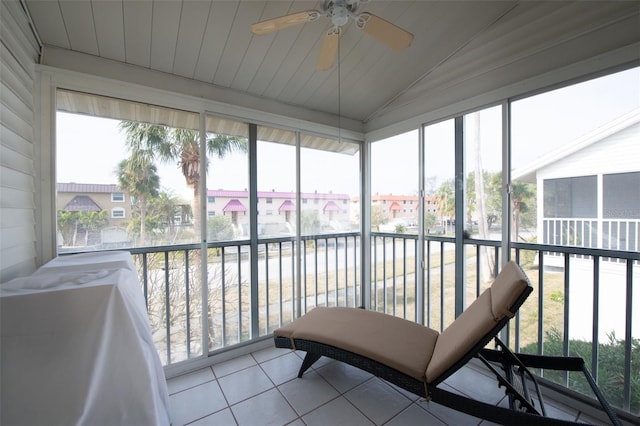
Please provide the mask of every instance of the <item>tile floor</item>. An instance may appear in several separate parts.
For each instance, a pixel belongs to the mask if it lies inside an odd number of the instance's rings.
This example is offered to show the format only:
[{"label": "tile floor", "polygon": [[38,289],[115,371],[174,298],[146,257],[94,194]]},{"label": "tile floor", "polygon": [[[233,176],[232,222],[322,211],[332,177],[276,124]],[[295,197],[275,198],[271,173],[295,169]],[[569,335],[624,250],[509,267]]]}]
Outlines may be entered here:
[{"label": "tile floor", "polygon": [[[168,380],[172,426],[191,425],[289,425],[295,426],[356,425],[489,425],[486,421],[474,418],[432,402],[428,403],[411,394],[356,368],[325,358],[320,359],[300,380],[296,377],[304,352],[293,352],[287,349],[268,348]],[[498,389],[493,379],[481,371],[481,367],[467,366],[449,378],[444,385],[449,389],[490,403],[505,404],[503,391]],[[547,400],[547,409],[551,416],[572,420],[590,421],[565,406],[553,406]]]}]

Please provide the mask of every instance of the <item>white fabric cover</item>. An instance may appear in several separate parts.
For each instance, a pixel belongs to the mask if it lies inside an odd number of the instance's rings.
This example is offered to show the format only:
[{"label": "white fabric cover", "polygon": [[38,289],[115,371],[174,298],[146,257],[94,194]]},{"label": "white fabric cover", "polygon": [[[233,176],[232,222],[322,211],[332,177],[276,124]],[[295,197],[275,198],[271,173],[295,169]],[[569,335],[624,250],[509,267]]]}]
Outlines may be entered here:
[{"label": "white fabric cover", "polygon": [[0,345],[1,351],[0,424],[7,425],[169,425],[169,398],[163,369],[152,339],[143,297],[134,265],[129,252],[107,252],[58,257],[28,277],[19,278],[0,285]]}]

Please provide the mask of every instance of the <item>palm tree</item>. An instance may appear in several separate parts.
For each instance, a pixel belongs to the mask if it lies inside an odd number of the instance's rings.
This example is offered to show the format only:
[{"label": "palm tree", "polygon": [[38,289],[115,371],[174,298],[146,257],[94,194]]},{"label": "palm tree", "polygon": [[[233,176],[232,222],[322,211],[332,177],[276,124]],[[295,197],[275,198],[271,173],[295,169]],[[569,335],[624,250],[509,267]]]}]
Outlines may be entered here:
[{"label": "palm tree", "polygon": [[158,196],[152,200],[150,206],[154,215],[158,216],[159,222],[173,230],[175,223],[175,219],[179,206],[179,200],[169,191],[163,191],[165,190],[159,192]]},{"label": "palm tree", "polygon": [[136,157],[135,155],[127,159],[121,161],[118,165],[116,172],[118,180],[118,184],[120,188],[135,198],[139,206],[140,212],[140,244],[144,245],[146,241],[146,218],[149,199],[157,196],[160,182],[156,166],[152,163],[143,157]]},{"label": "palm tree", "polygon": [[519,241],[520,226],[523,222],[524,216],[531,210],[530,205],[535,205],[535,196],[536,194],[531,184],[515,181],[517,182],[512,182],[512,195],[511,193],[513,223],[512,232],[513,232],[512,239],[514,241]]},{"label": "palm tree", "polygon": [[151,200],[149,207],[150,212],[157,220],[159,226],[164,234],[165,239],[165,243],[173,243],[178,234],[176,228],[176,215],[180,214],[180,200],[170,192],[164,191],[160,191],[157,197]]},{"label": "palm tree", "polygon": [[62,241],[57,242],[58,245],[63,245],[70,246],[74,245],[73,241],[77,220],[77,212],[73,212],[61,210],[57,210],[57,225],[59,230],[62,237]]},{"label": "palm tree", "polygon": [[385,216],[382,204],[372,204],[371,209],[371,224],[372,230],[379,231],[379,227],[385,220]]},{"label": "palm tree", "polygon": [[78,222],[81,224],[85,231],[85,247],[89,242],[89,237],[91,232],[99,230],[108,224],[107,210],[100,210],[98,211],[86,211],[78,212]]},{"label": "palm tree", "polygon": [[448,221],[455,216],[455,200],[454,183],[454,179],[450,179],[442,183],[436,194],[436,203],[439,214],[443,217],[447,217],[447,222],[445,222],[445,234],[448,230]]},{"label": "palm tree", "polygon": [[[187,184],[193,191],[192,209],[194,228],[197,233],[201,226],[200,207],[200,193],[199,182],[201,177],[200,170],[199,131],[177,128],[170,128],[165,126],[135,122],[126,121],[120,123],[120,128],[127,134],[127,143],[131,152],[142,158],[155,159],[168,163],[176,161],[181,170]],[[206,146],[206,152],[210,155],[222,158],[234,151],[247,152],[247,142],[245,138],[215,134],[210,139],[207,135]]]}]

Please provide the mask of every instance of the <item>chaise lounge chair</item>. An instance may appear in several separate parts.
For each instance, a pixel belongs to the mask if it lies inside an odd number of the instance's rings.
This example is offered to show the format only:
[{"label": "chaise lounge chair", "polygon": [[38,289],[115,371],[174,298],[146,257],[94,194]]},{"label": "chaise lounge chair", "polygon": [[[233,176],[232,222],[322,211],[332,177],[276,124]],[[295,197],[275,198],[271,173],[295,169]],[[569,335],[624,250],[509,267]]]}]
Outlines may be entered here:
[{"label": "chaise lounge chair", "polygon": [[[496,337],[499,332],[515,314],[531,292],[532,288],[525,274],[515,262],[508,262],[491,285],[451,324],[441,333],[413,322],[382,313],[356,308],[332,307],[317,307],[291,323],[274,331],[275,347],[307,351],[297,377],[302,376],[320,357],[325,356],[355,366],[417,395],[473,416],[504,424],[566,424],[571,422],[546,417],[543,400],[536,380],[526,367],[583,371],[602,407],[614,425],[620,424],[615,414],[596,385],[582,359],[514,354]],[[509,399],[509,408],[494,406],[447,391],[437,386],[462,367],[473,357],[479,358],[496,376],[500,387],[504,386]],[[496,342],[497,349],[484,348],[493,338]],[[531,387],[535,392],[535,399],[530,391]]]}]

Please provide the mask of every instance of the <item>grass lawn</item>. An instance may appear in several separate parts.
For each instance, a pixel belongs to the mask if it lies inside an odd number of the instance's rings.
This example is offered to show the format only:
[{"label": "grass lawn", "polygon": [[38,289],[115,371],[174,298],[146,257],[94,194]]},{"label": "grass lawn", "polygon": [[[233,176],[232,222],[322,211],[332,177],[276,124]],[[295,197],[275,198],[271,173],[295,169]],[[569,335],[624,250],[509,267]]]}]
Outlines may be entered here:
[{"label": "grass lawn", "polygon": [[[394,269],[393,261],[380,262],[371,270],[372,284],[371,291],[372,297],[371,308],[411,320],[415,320],[415,267],[416,263],[414,256],[396,260]],[[441,324],[448,325],[454,320],[455,278],[454,274],[455,256],[454,252],[446,252],[444,258],[444,268],[441,268],[441,258],[439,253],[431,255],[430,263],[431,269],[425,275],[426,286],[429,290],[429,296],[425,293],[425,303],[429,303],[426,316],[429,326],[435,329],[441,329]],[[340,304],[344,303],[345,286],[348,288],[350,306],[359,306],[359,300],[353,300],[353,286],[358,286],[353,273],[342,268],[328,273],[308,274],[306,281],[306,296],[318,299],[318,305],[324,305],[327,299],[330,305],[336,305],[336,290]],[[555,272],[544,272],[544,310],[543,333],[553,328],[563,330],[563,274]],[[520,345],[524,346],[538,341],[538,269],[526,264],[523,269],[530,279],[534,290],[520,310]],[[279,280],[274,280],[269,283],[269,305],[279,305],[281,300],[286,310],[291,305],[292,285],[292,278],[283,278],[281,284]],[[468,259],[466,284],[467,290],[467,305],[476,298],[476,270],[474,256]],[[260,305],[265,306],[267,286],[261,281],[259,291]],[[279,320],[279,311],[270,313],[269,324],[277,324]],[[515,321],[511,321],[510,326],[513,332],[515,325]],[[482,283],[481,290],[490,284]],[[288,309],[284,319],[290,314]]]}]

